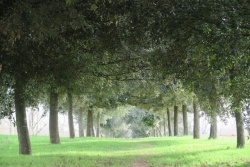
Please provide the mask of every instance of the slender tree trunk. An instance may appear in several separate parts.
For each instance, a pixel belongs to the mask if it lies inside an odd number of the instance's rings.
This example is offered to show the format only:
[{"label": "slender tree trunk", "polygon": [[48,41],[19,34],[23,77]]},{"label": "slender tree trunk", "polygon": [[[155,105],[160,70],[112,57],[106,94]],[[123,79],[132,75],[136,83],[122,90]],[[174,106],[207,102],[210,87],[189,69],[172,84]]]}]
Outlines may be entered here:
[{"label": "slender tree trunk", "polygon": [[158,136],[161,137],[162,137],[162,135],[161,131],[159,127],[157,127],[158,132]]},{"label": "slender tree trunk", "polygon": [[87,124],[87,136],[93,136],[93,110],[91,105],[89,109],[88,109]]},{"label": "slender tree trunk", "polygon": [[167,108],[167,112],[168,122],[168,128],[169,136],[172,136],[171,125],[171,118],[169,108]]},{"label": "slender tree trunk", "polygon": [[183,121],[184,135],[188,135],[188,122],[187,111],[187,107],[184,103],[182,106],[183,117]]},{"label": "slender tree trunk", "polygon": [[69,91],[68,94],[68,108],[69,106],[68,113],[68,120],[69,126],[70,138],[75,138],[74,124],[73,119],[73,104],[72,95]]},{"label": "slender tree trunk", "polygon": [[84,137],[84,133],[83,122],[83,113],[81,109],[80,109],[78,113],[78,123],[79,133],[79,137]]},{"label": "slender tree trunk", "polygon": [[97,125],[96,132],[96,137],[100,137],[100,112],[98,112],[97,117],[97,124],[96,127]]},{"label": "slender tree trunk", "polygon": [[10,127],[9,131],[10,129],[10,134],[12,134],[12,128],[13,124],[12,126],[12,121],[13,120],[9,119],[9,129]]},{"label": "slender tree trunk", "polygon": [[236,111],[235,112],[236,123],[237,137],[237,148],[243,148],[245,145],[244,131],[244,127],[243,120],[242,112]]},{"label": "slender tree trunk", "polygon": [[49,123],[50,139],[50,143],[53,144],[59,144],[60,142],[59,132],[58,125],[58,93],[56,93],[53,89],[50,93],[50,108]]},{"label": "slender tree trunk", "polygon": [[200,137],[200,120],[199,113],[197,109],[197,105],[196,103],[198,102],[193,101],[194,118],[193,134],[193,136],[194,139],[199,139]]},{"label": "slender tree trunk", "polygon": [[210,134],[209,139],[216,139],[217,137],[217,119],[215,114],[214,113],[211,117]]},{"label": "slender tree trunk", "polygon": [[154,137],[157,137],[156,129],[154,127],[153,132]]},{"label": "slender tree trunk", "polygon": [[19,146],[19,154],[22,154],[31,155],[32,153],[30,141],[28,128],[27,123],[26,112],[25,108],[24,89],[22,84],[18,79],[16,82],[15,92],[14,96],[15,100],[16,120],[17,127]]},{"label": "slender tree trunk", "polygon": [[92,125],[93,129],[92,127],[92,132],[91,136],[94,137],[95,137],[95,131],[94,122],[94,118],[92,122],[93,126]]},{"label": "slender tree trunk", "polygon": [[174,136],[178,136],[178,106],[174,106]]},{"label": "slender tree trunk", "polygon": [[168,135],[166,133],[166,115],[164,113],[163,118],[163,126],[164,136]]}]

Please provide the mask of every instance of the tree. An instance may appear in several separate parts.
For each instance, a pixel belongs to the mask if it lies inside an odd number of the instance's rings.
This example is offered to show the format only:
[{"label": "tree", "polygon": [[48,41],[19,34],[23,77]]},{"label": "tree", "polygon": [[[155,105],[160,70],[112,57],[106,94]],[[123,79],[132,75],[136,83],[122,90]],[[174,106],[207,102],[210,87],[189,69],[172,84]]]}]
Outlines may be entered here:
[{"label": "tree", "polygon": [[171,124],[171,120],[169,108],[167,108],[167,112],[168,122],[168,128],[169,136],[172,136]]},{"label": "tree", "polygon": [[53,144],[59,144],[60,142],[59,132],[58,125],[58,93],[56,91],[58,90],[52,89],[50,93],[50,106],[49,125],[50,139],[50,143]]},{"label": "tree", "polygon": [[179,132],[178,134],[178,122],[179,124],[178,119],[178,106],[175,105],[174,108],[174,136],[178,136]]},{"label": "tree", "polygon": [[211,124],[210,127],[210,132],[209,139],[216,139],[217,137],[217,119],[216,114],[213,114],[211,118],[210,123]]},{"label": "tree", "polygon": [[187,105],[186,104],[182,104],[182,108],[183,118],[183,123],[184,135],[188,135],[188,124],[187,109]]},{"label": "tree", "polygon": [[82,109],[79,109],[78,114],[78,125],[79,133],[79,137],[84,137],[84,133],[83,122],[83,113]]},{"label": "tree", "polygon": [[88,109],[87,118],[87,131],[86,136],[90,137],[91,136],[95,136],[93,129],[94,124],[93,111],[93,107],[91,104]]},{"label": "tree", "polygon": [[18,79],[16,82],[15,87],[15,96],[14,94],[15,99],[16,117],[17,129],[18,133],[19,147],[19,154],[32,154],[30,141],[29,135],[26,116],[26,112],[25,107],[26,107],[25,103],[24,90],[24,85],[22,81]]},{"label": "tree", "polygon": [[74,128],[73,115],[73,102],[72,95],[69,91],[68,93],[68,108],[69,106],[68,113],[68,118],[69,126],[70,138],[74,138],[75,136]]},{"label": "tree", "polygon": [[194,100],[193,103],[194,118],[193,135],[194,140],[195,139],[199,139],[200,137],[200,117],[199,112],[197,106],[197,101]]}]

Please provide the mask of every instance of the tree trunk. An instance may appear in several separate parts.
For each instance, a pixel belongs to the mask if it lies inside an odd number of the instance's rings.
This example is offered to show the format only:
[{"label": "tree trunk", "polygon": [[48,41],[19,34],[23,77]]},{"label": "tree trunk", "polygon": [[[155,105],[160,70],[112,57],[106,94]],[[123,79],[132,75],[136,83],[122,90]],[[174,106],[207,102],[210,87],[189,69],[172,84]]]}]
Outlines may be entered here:
[{"label": "tree trunk", "polygon": [[74,124],[73,119],[73,107],[72,94],[70,93],[68,93],[68,106],[69,104],[68,108],[69,106],[68,113],[68,120],[69,126],[70,138],[75,138]]},{"label": "tree trunk", "polygon": [[97,124],[96,127],[97,125],[96,132],[96,137],[100,137],[100,112],[98,112],[97,117]]},{"label": "tree trunk", "polygon": [[94,122],[94,118],[92,121],[93,127],[92,125],[93,129],[92,127],[92,132],[91,136],[94,137],[95,137],[95,131]]},{"label": "tree trunk", "polygon": [[25,106],[24,91],[24,90],[23,86],[21,82],[17,80],[16,83],[14,98],[15,98],[15,106],[17,130],[18,134],[19,148],[19,154],[22,154],[31,155],[32,153],[30,141],[28,129],[27,122]]},{"label": "tree trunk", "polygon": [[168,128],[169,136],[172,136],[171,125],[171,118],[169,108],[167,108],[167,112],[168,122]]},{"label": "tree trunk", "polygon": [[58,93],[56,93],[53,89],[50,93],[50,108],[49,123],[50,139],[50,143],[53,144],[59,144],[60,142],[59,132],[58,125]]},{"label": "tree trunk", "polygon": [[188,135],[188,122],[187,111],[187,107],[184,103],[182,106],[183,117],[183,121],[184,135]]},{"label": "tree trunk", "polygon": [[178,106],[174,106],[174,136],[178,136]]},{"label": "tree trunk", "polygon": [[162,135],[166,136],[167,135],[166,132],[166,115],[164,113],[163,118],[163,128],[164,134]]},{"label": "tree trunk", "polygon": [[88,137],[93,136],[93,110],[91,105],[89,109],[88,109],[87,124],[87,135]]},{"label": "tree trunk", "polygon": [[215,114],[214,113],[211,117],[210,134],[209,139],[216,139],[217,137],[217,119]]},{"label": "tree trunk", "polygon": [[243,148],[245,145],[244,131],[244,127],[243,120],[242,112],[238,111],[235,111],[236,124],[237,136],[237,148]]},{"label": "tree trunk", "polygon": [[162,135],[161,131],[159,127],[157,127],[158,132],[158,136],[161,137],[162,137]]},{"label": "tree trunk", "polygon": [[78,123],[79,133],[79,137],[84,137],[84,133],[83,122],[83,113],[81,109],[80,109],[78,113]]},{"label": "tree trunk", "polygon": [[197,109],[197,105],[195,101],[193,101],[194,118],[193,134],[193,136],[194,139],[199,139],[200,137],[200,120],[199,113]]},{"label": "tree trunk", "polygon": [[153,132],[153,136],[156,137],[157,137],[156,129],[154,127]]}]

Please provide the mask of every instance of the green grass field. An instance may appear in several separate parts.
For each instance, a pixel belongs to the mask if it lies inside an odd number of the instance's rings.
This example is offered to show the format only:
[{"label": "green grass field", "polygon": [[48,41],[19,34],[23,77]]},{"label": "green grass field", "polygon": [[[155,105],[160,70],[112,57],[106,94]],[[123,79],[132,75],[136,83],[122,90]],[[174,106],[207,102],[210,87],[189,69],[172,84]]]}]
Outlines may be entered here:
[{"label": "green grass field", "polygon": [[32,156],[24,156],[18,154],[18,141],[17,136],[0,135],[0,166],[26,167],[76,167],[80,166],[87,167],[108,167],[112,166],[123,167],[145,167],[184,166],[214,166],[250,166],[250,141],[246,140],[246,147],[243,149],[235,149],[236,142],[236,138],[220,138],[216,140],[209,140],[205,138],[193,140],[191,136],[187,137],[146,138],[138,139],[122,139],[100,138],[77,138],[73,139],[65,138],[61,138],[61,144],[55,145],[49,144],[49,137],[31,136],[32,150]]}]

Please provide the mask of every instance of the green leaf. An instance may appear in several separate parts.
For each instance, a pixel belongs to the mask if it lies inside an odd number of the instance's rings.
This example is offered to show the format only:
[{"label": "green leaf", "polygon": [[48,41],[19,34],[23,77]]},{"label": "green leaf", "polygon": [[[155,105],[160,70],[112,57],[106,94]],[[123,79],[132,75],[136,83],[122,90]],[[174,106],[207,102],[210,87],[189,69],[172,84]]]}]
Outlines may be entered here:
[{"label": "green leaf", "polygon": [[73,1],[69,0],[66,0],[66,5],[71,5],[71,2]]},{"label": "green leaf", "polygon": [[92,4],[91,7],[91,11],[96,11],[98,7],[97,8],[96,4]]}]

